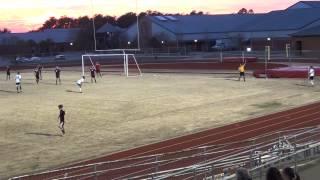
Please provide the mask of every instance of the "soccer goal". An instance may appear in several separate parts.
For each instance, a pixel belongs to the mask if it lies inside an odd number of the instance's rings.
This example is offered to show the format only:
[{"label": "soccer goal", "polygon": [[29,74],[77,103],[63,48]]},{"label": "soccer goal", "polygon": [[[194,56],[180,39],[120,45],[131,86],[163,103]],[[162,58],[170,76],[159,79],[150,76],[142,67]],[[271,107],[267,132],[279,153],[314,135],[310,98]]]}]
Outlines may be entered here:
[{"label": "soccer goal", "polygon": [[108,54],[101,54],[97,53],[91,54],[86,54],[82,55],[82,74],[84,77],[91,67],[95,68],[96,63],[100,63],[102,67],[101,71],[103,72],[121,74],[125,75],[126,77],[141,76],[142,76],[142,73],[137,60],[135,56],[135,54],[130,54],[123,52],[125,53],[119,54],[114,53]]}]

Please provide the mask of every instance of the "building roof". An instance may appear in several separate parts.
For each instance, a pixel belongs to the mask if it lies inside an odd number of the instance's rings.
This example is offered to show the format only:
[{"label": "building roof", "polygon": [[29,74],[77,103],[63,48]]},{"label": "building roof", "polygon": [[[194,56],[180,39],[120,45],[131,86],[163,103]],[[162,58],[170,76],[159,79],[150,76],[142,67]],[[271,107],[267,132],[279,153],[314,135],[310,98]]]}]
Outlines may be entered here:
[{"label": "building roof", "polygon": [[75,41],[79,32],[80,32],[80,29],[75,28],[73,29],[47,29],[43,31],[37,32],[17,33],[8,33],[0,34],[0,40],[3,42],[0,42],[1,44],[5,41],[9,41],[13,39],[28,41],[29,40],[35,41],[37,43],[49,39],[56,43],[66,43]]},{"label": "building roof", "polygon": [[97,30],[97,33],[108,33],[108,32],[110,33],[121,32],[125,30],[117,26],[107,23],[106,24],[102,26],[102,27]]},{"label": "building roof", "polygon": [[153,22],[175,34],[187,34],[208,33],[212,33],[231,32],[235,30],[236,28],[244,23],[247,23],[261,16],[261,14],[229,14],[227,15],[188,15],[168,16],[172,18],[171,19],[165,16],[147,16]]},{"label": "building roof", "polygon": [[320,8],[320,1],[299,1],[306,4],[313,8]]},{"label": "building roof", "polygon": [[274,31],[295,30],[299,30],[308,26],[318,21],[320,21],[320,8],[311,8],[309,9],[292,9],[277,11],[273,11],[269,13],[260,16],[252,21],[248,23],[244,23],[240,26],[238,28],[239,31],[249,32],[266,31]]},{"label": "building roof", "polygon": [[172,33],[177,34],[193,34],[216,33],[246,32],[276,31],[288,31],[295,30],[297,31],[307,27],[318,21],[320,23],[320,8],[312,8],[310,9],[293,9],[277,11],[273,11],[269,13],[263,14],[247,14],[211,15],[197,15],[175,16],[148,16],[151,21]]},{"label": "building roof", "polygon": [[320,8],[320,1],[301,1],[297,2],[297,3],[293,5],[286,9],[290,9],[305,8]]},{"label": "building roof", "polygon": [[307,37],[316,36],[320,36],[320,25],[318,26],[317,26],[305,29],[296,33],[292,34],[292,36],[297,37]]}]

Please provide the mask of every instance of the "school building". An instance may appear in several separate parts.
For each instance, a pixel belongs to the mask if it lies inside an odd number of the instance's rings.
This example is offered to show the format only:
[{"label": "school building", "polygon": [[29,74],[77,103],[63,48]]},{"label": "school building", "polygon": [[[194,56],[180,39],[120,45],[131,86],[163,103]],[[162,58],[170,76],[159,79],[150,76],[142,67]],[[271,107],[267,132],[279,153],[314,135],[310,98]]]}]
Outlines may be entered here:
[{"label": "school building", "polygon": [[[190,15],[168,16],[147,16],[142,18],[139,22],[140,40],[141,48],[170,46],[171,47],[186,47],[190,49],[199,50],[226,49],[243,49],[250,46],[253,50],[260,50],[264,49],[266,45],[270,45],[274,50],[284,50],[288,43],[295,50],[299,51],[306,50],[320,50],[319,32],[320,20],[320,1],[301,1],[284,10],[279,10],[261,14],[235,14],[213,15]],[[135,24],[123,32],[128,41],[135,41],[137,38],[137,25]]]}]

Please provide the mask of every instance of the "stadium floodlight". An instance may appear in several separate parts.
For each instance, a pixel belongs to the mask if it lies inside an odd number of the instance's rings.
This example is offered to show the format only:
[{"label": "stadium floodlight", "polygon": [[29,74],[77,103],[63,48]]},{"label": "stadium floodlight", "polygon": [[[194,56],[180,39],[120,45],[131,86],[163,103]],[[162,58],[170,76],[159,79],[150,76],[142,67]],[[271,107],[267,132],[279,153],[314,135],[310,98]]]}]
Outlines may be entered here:
[{"label": "stadium floodlight", "polygon": [[70,42],[70,46],[73,46],[73,42]]},{"label": "stadium floodlight", "polygon": [[246,50],[247,52],[251,52],[252,50],[252,48],[251,47],[247,47]]},{"label": "stadium floodlight", "polygon": [[198,41],[199,40],[195,39],[194,42],[197,43]]},{"label": "stadium floodlight", "polygon": [[162,41],[161,40],[161,44],[164,44],[166,42]]},{"label": "stadium floodlight", "polygon": [[269,37],[268,36],[267,41],[271,41],[271,38]]}]

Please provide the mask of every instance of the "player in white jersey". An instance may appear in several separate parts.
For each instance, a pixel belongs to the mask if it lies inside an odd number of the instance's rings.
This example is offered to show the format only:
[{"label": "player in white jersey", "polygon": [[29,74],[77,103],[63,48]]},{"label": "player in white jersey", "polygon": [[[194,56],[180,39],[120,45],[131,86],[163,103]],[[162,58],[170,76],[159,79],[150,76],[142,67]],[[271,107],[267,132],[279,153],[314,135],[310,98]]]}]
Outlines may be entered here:
[{"label": "player in white jersey", "polygon": [[315,74],[315,70],[312,65],[311,67],[310,65],[308,73],[309,79],[310,84],[313,86],[314,86],[314,80]]},{"label": "player in white jersey", "polygon": [[75,83],[77,84],[79,88],[79,92],[82,93],[82,89],[81,88],[83,83],[85,79],[85,76],[82,76],[81,79],[80,79]]},{"label": "player in white jersey", "polygon": [[16,74],[15,79],[16,85],[17,93],[22,92],[21,82],[22,76],[21,77],[20,72],[17,72],[17,76]]}]

